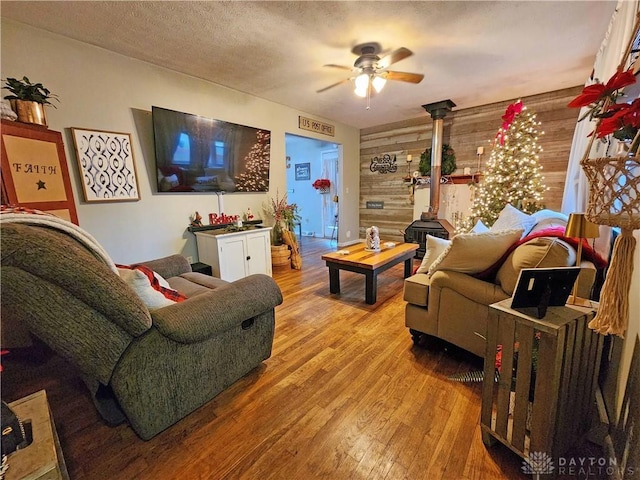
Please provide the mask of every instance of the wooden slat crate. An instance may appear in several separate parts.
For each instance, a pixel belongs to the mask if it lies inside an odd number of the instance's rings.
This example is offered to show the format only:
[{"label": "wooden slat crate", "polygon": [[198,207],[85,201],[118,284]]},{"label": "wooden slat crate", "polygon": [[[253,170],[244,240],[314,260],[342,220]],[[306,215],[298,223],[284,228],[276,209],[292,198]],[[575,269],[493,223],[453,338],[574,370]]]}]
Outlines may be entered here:
[{"label": "wooden slat crate", "polygon": [[[575,306],[550,307],[543,319],[510,308],[511,298],[490,306],[482,399],[481,425],[484,443],[490,447],[497,439],[526,460],[532,452],[542,453],[556,460],[574,446],[587,434],[594,407],[598,370],[604,338],[588,328],[588,323],[595,314],[595,309]],[[502,352],[499,380],[494,382],[495,364],[493,360],[500,347]]]}]

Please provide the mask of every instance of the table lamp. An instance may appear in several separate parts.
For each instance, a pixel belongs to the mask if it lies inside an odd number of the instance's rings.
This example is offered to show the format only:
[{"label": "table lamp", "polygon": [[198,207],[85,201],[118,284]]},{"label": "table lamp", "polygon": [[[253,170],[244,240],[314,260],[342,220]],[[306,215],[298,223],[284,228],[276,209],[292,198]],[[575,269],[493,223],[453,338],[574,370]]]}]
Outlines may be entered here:
[{"label": "table lamp", "polygon": [[[586,217],[584,213],[574,213],[569,215],[569,219],[565,232],[565,237],[578,238],[578,244],[576,258],[576,266],[580,267],[581,261],[583,243],[583,239],[599,238],[599,226],[589,221]],[[586,306],[592,306],[588,299],[579,298],[577,294],[579,279],[577,279],[574,285],[572,293],[568,299],[567,304]]]}]

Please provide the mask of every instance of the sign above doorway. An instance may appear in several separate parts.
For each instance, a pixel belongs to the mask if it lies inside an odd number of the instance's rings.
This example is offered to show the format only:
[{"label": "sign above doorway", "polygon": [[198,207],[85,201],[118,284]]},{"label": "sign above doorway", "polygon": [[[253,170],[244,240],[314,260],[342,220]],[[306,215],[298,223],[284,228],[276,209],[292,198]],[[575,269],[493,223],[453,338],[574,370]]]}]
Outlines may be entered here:
[{"label": "sign above doorway", "polygon": [[335,136],[335,126],[330,124],[325,123],[305,117],[299,115],[299,128],[305,130],[319,133],[330,136]]}]

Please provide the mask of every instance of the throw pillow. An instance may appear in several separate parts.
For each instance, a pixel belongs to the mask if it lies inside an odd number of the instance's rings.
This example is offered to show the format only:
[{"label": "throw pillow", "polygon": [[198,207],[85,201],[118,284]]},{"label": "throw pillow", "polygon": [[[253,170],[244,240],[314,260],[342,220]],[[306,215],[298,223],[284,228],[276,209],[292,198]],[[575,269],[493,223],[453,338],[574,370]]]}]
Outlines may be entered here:
[{"label": "throw pillow", "polygon": [[161,179],[160,184],[162,192],[163,191],[168,191],[175,187],[179,186],[180,183],[178,178],[176,174],[172,174],[174,175],[167,176]]},{"label": "throw pillow", "polygon": [[498,218],[489,230],[495,232],[503,230],[521,229],[523,230],[522,237],[526,236],[536,223],[537,222],[536,218],[517,209],[510,204],[507,204],[500,213]]},{"label": "throw pillow", "polygon": [[523,230],[519,229],[497,231],[490,231],[482,233],[477,233],[458,234],[453,237],[449,246],[429,268],[429,276],[439,270],[448,270],[471,274],[483,271],[495,263],[507,250],[512,244],[521,238]]},{"label": "throw pillow", "polygon": [[545,209],[532,213],[532,215],[536,220],[536,224],[529,233],[533,233],[550,228],[561,227],[566,227],[568,220],[568,216],[564,214],[546,209]]},{"label": "throw pillow", "polygon": [[489,231],[489,228],[481,221],[483,220],[478,220],[474,226],[470,231],[470,233],[481,233]]},{"label": "throw pillow", "polygon": [[[185,296],[174,290],[162,286],[159,278],[162,278],[150,269],[142,265],[129,266],[121,265],[117,265],[120,276],[134,291],[148,308],[151,311],[185,300]],[[167,281],[162,279],[163,283],[168,285]]]},{"label": "throw pillow", "polygon": [[498,271],[496,277],[496,281],[508,295],[512,295],[515,289],[520,272],[524,268],[539,268],[562,267],[571,266],[575,264],[576,257],[575,251],[566,244],[557,238],[545,237],[534,238],[519,246],[509,255]]},{"label": "throw pillow", "polygon": [[415,273],[428,273],[430,267],[435,261],[446,249],[450,245],[451,241],[446,239],[439,238],[431,235],[426,235],[426,251],[421,264]]}]

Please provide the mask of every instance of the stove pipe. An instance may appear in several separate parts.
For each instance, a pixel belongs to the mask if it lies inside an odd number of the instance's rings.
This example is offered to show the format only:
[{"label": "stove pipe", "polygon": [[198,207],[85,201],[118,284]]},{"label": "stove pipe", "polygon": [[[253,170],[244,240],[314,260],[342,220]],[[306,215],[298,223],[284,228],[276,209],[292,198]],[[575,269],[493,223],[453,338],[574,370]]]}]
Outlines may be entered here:
[{"label": "stove pipe", "polygon": [[446,115],[456,104],[449,99],[421,106],[430,114],[433,120],[431,152],[431,168],[430,191],[430,205],[427,212],[423,212],[423,217],[431,219],[437,218],[439,207],[442,153],[443,137],[443,119]]}]

